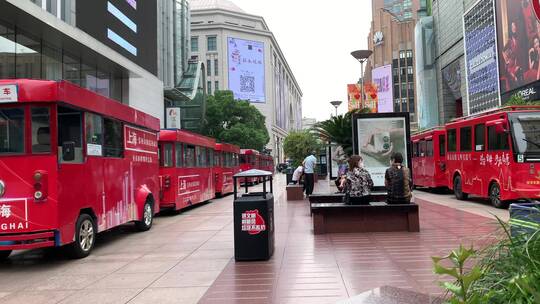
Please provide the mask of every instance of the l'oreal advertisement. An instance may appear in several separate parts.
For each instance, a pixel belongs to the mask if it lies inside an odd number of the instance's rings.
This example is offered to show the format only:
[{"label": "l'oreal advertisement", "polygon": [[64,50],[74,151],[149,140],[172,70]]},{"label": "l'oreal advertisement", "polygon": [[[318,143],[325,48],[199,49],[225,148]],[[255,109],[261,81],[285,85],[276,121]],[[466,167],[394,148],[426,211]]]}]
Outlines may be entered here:
[{"label": "l'oreal advertisement", "polygon": [[375,187],[384,187],[384,183],[385,173],[391,164],[391,155],[395,152],[401,152],[404,158],[404,165],[408,167],[408,149],[407,145],[408,131],[408,123],[406,117],[375,117],[355,118],[355,136],[356,152],[363,158],[365,167],[370,172]]}]

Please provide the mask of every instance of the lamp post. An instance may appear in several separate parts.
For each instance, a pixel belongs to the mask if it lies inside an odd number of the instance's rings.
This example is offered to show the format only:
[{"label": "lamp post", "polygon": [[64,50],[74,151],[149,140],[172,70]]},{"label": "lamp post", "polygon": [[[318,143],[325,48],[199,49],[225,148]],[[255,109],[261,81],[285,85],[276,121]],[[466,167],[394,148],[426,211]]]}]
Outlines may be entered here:
[{"label": "lamp post", "polygon": [[337,101],[331,101],[330,104],[332,104],[335,108],[336,113],[335,115],[337,118],[337,110],[340,105],[341,105],[342,101],[335,100]]},{"label": "lamp post", "polygon": [[351,52],[351,55],[360,62],[361,66],[361,97],[362,95],[361,101],[363,105],[364,101],[364,64],[371,55],[373,52],[370,50],[358,50]]}]

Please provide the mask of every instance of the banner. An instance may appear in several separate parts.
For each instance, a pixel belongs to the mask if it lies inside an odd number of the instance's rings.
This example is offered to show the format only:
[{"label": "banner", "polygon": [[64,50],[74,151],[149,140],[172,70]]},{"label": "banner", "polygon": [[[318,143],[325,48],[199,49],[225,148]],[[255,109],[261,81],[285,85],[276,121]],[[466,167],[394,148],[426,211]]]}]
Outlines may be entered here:
[{"label": "banner", "polygon": [[264,43],[255,41],[252,41],[228,37],[228,74],[229,88],[234,94],[235,99],[247,100],[253,103],[265,103],[265,73],[264,50]]},{"label": "banner", "polygon": [[393,112],[393,96],[392,73],[392,65],[384,65],[386,66],[379,67],[372,70],[372,76],[373,82],[377,88],[377,112],[381,113],[388,112]]},{"label": "banner", "polygon": [[361,84],[347,84],[348,98],[348,111],[358,109],[369,108],[373,114],[377,112],[377,87],[371,83],[364,83],[364,94],[365,96],[362,100],[362,93]]}]

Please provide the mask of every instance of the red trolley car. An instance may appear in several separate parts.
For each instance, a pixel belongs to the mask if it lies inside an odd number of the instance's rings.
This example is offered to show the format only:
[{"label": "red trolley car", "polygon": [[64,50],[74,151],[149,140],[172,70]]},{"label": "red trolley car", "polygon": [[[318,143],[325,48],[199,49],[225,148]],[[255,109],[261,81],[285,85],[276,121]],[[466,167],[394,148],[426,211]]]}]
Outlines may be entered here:
[{"label": "red trolley car", "polygon": [[239,160],[240,149],[238,146],[224,143],[217,143],[215,146],[214,169],[216,184],[215,192],[218,197],[226,194],[234,192],[233,175],[240,171]]},{"label": "red trolley car", "polygon": [[87,256],[94,246],[97,233],[134,220],[139,230],[151,229],[154,213],[159,210],[159,196],[157,136],[160,127],[158,119],[90,91],[64,81],[60,82],[36,80],[0,80],[0,258],[5,258],[14,250],[69,245],[72,256],[80,258]]},{"label": "red trolley car", "polygon": [[161,209],[169,209],[180,210],[186,207],[210,200],[214,197],[215,193],[214,170],[214,156],[215,140],[201,135],[182,130],[162,130],[159,134],[160,166],[159,172],[162,186],[161,193]]},{"label": "red trolley car", "polygon": [[447,187],[446,164],[446,133],[443,127],[439,127],[433,129],[427,130],[412,136],[413,148],[412,170],[413,174],[413,179],[415,186],[434,188],[442,188]]}]

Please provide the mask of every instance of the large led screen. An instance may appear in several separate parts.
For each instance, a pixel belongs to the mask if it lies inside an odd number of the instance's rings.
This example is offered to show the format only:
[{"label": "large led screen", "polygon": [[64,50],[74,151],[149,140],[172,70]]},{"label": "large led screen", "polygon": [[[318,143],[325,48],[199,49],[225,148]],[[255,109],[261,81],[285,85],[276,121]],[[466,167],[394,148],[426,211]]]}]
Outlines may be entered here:
[{"label": "large led screen", "polygon": [[534,12],[533,1],[509,0],[497,0],[496,3],[498,39],[499,62],[500,70],[500,84],[503,102],[507,100],[513,95],[518,94],[526,100],[537,100],[540,96],[540,59],[540,24]]},{"label": "large led screen", "polygon": [[404,158],[404,165],[408,167],[411,161],[410,148],[410,132],[409,119],[406,113],[379,113],[377,114],[357,114],[353,116],[354,130],[354,153],[360,155],[364,161],[364,165],[372,177],[374,183],[374,187],[384,187],[385,173],[391,164],[391,155],[395,152],[401,152]]},{"label": "large led screen", "polygon": [[155,75],[157,74],[157,7],[156,0],[78,0],[76,7],[76,26],[96,39],[110,47]]},{"label": "large led screen", "polygon": [[255,41],[252,41],[228,37],[228,79],[229,89],[233,92],[235,99],[247,100],[253,103],[265,103],[265,73],[264,50],[264,43]]},{"label": "large led screen", "polygon": [[378,98],[377,111],[378,113],[393,112],[393,96],[392,73],[392,65],[384,65],[386,66],[379,67],[372,70],[372,75],[373,83],[376,85]]},{"label": "large led screen", "polygon": [[479,0],[475,6],[464,15],[464,24],[466,67],[467,89],[469,104],[469,113],[473,114],[485,111],[499,106],[499,89],[497,55],[495,17],[493,0]]}]

